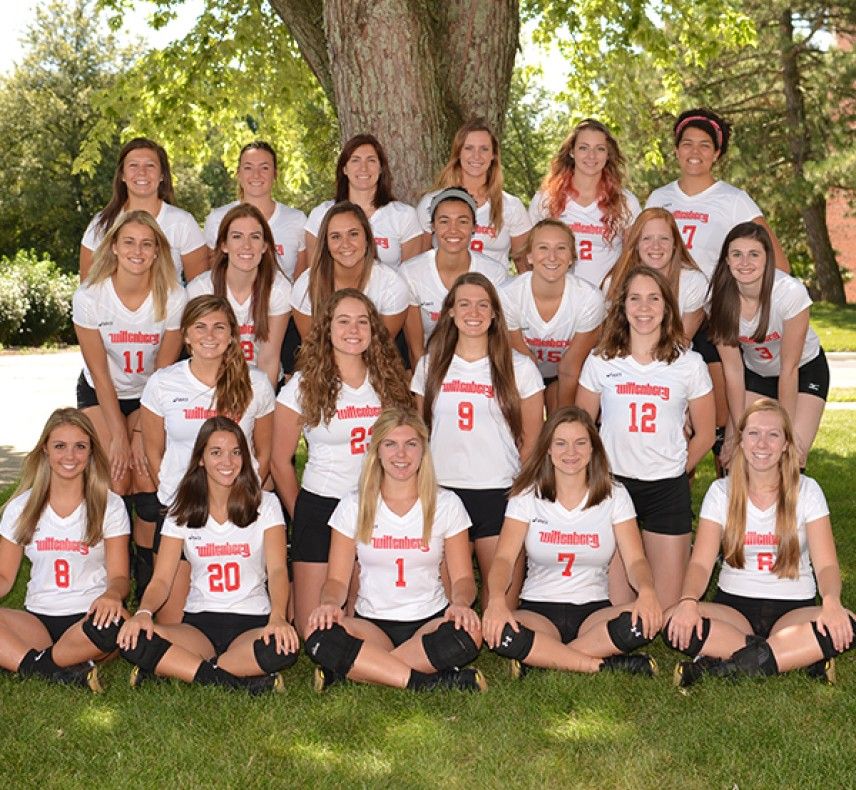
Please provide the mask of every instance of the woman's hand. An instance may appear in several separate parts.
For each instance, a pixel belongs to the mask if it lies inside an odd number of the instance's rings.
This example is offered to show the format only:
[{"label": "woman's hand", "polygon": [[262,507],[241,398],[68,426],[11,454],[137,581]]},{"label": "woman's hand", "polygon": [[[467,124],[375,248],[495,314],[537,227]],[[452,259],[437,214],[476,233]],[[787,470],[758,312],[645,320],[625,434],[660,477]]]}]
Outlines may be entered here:
[{"label": "woman's hand", "polygon": [[308,625],[310,632],[317,629],[326,630],[332,627],[333,623],[341,625],[344,614],[342,608],[329,604],[321,604],[311,613],[308,619]]},{"label": "woman's hand", "polygon": [[295,628],[289,623],[283,619],[271,617],[268,623],[264,628],[261,637],[266,645],[270,643],[270,638],[274,639],[277,653],[284,653],[288,654],[296,652],[299,648],[299,639]]},{"label": "woman's hand", "polygon": [[482,621],[482,631],[485,641],[492,650],[499,644],[502,633],[506,625],[510,625],[515,632],[519,632],[519,624],[503,600],[496,603],[490,603],[484,613]]},{"label": "woman's hand", "polygon": [[668,636],[671,643],[677,645],[679,650],[685,650],[690,643],[693,633],[701,640],[703,625],[698,602],[688,599],[679,602],[673,611],[668,628]]},{"label": "woman's hand", "polygon": [[641,619],[643,627],[643,633],[646,639],[652,639],[656,637],[663,624],[663,610],[657,597],[653,590],[643,590],[639,595],[631,610],[631,623],[636,624],[637,620]]},{"label": "woman's hand", "polygon": [[103,628],[117,622],[121,619],[123,612],[123,607],[122,602],[118,597],[106,592],[93,601],[87,613],[87,617],[94,614],[93,623],[97,629]]},{"label": "woman's hand", "polygon": [[833,646],[837,652],[843,652],[852,644],[854,636],[852,625],[848,611],[843,607],[839,601],[824,601],[821,612],[816,621],[816,627],[822,633],[827,633],[832,640]]},{"label": "woman's hand", "polygon": [[119,648],[127,650],[136,648],[139,635],[141,631],[146,633],[147,638],[151,638],[153,634],[153,622],[151,613],[140,611],[125,622],[120,630],[117,640],[117,644]]},{"label": "woman's hand", "polygon": [[464,629],[469,635],[475,639],[480,636],[481,624],[479,617],[473,609],[467,606],[450,604],[446,610],[444,620],[449,621],[454,623],[456,629]]},{"label": "woman's hand", "polygon": [[112,436],[108,450],[108,458],[110,466],[111,480],[121,480],[129,470],[132,464],[132,459],[131,446],[126,434],[123,431]]},{"label": "woman's hand", "polygon": [[146,458],[143,444],[142,433],[139,429],[135,429],[132,434],[132,438],[130,443],[131,453],[131,468],[135,470],[138,474],[148,477],[148,462]]}]

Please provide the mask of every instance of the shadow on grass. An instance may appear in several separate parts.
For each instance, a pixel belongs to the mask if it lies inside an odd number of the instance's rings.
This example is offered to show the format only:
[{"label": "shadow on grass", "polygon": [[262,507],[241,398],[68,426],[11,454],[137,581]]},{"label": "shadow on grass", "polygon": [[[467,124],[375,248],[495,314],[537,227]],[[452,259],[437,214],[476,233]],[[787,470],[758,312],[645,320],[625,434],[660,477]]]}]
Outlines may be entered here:
[{"label": "shadow on grass", "polygon": [[2,490],[14,485],[20,476],[21,467],[26,454],[8,445],[0,445],[0,503],[4,502],[6,494]]}]

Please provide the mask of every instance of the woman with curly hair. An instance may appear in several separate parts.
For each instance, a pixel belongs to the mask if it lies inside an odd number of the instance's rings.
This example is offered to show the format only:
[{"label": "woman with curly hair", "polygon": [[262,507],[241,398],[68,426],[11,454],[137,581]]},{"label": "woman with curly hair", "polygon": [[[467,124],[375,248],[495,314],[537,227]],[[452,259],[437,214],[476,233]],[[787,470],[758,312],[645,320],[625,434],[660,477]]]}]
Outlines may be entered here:
[{"label": "woman with curly hair", "polygon": [[[437,486],[430,453],[427,428],[414,409],[398,407],[384,410],[374,425],[358,488],[345,495],[330,518],[332,533],[328,574],[317,606],[310,615],[306,652],[316,664],[315,689],[320,691],[341,678],[421,691],[438,688],[484,690],[485,682],[479,671],[462,667],[475,659],[482,644],[478,616],[471,607],[476,591],[467,535],[469,520],[460,500],[452,493]],[[359,589],[353,618],[343,612],[354,568],[359,567]],[[446,566],[449,582],[447,595],[441,576],[441,564]]]},{"label": "woman with curly hair", "polygon": [[599,287],[620,256],[626,231],[640,211],[639,202],[633,194],[623,188],[625,161],[616,140],[606,126],[590,117],[580,122],[562,144],[553,160],[541,187],[530,203],[529,214],[533,222],[549,217],[560,219],[571,228],[577,244],[574,274]]},{"label": "woman with curly hair", "polygon": [[169,242],[171,257],[178,276],[189,282],[208,267],[208,256],[203,235],[194,217],[188,212],[176,206],[169,159],[164,148],[148,138],[138,137],[127,142],[120,151],[113,180],[111,197],[105,208],[94,217],[87,228],[81,241],[79,273],[82,282],[88,276],[94,252],[107,232],[122,212],[138,210],[146,211],[154,218]]},{"label": "woman with curly hair", "polygon": [[[642,532],[645,553],[652,569],[657,596],[664,608],[676,603],[690,548],[692,516],[688,475],[714,443],[714,410],[710,378],[701,356],[687,349],[675,297],[662,273],[645,266],[630,270],[608,312],[601,341],[588,358],[581,373],[576,402],[595,420],[600,413],[600,431],[613,472],[630,494]],[[634,598],[621,566],[616,564],[610,574],[610,599],[615,603],[626,603]],[[688,441],[684,428],[687,411],[695,431]]]},{"label": "woman with curly hair", "polygon": [[628,232],[621,258],[601,285],[609,302],[614,301],[620,291],[622,282],[629,271],[641,265],[662,271],[677,301],[685,339],[691,341],[705,317],[704,308],[707,296],[708,279],[691,257],[688,251],[672,214],[664,208],[651,207],[643,210],[636,219]]},{"label": "woman with curly hair", "polygon": [[309,268],[295,282],[291,300],[295,323],[302,338],[307,338],[313,323],[313,315],[320,314],[333,293],[344,288],[352,288],[362,292],[371,300],[391,336],[395,337],[403,327],[409,300],[409,287],[396,271],[377,261],[377,248],[368,219],[360,206],[346,201],[335,204],[326,212],[319,230],[319,242],[315,247]]},{"label": "woman with curly hair", "polygon": [[[360,291],[348,288],[335,292],[319,314],[298,356],[297,371],[278,395],[275,415],[272,472],[281,501],[292,517],[292,558],[295,618],[298,631],[305,636],[309,614],[318,604],[326,575],[330,540],[329,520],[340,499],[357,483],[373,425],[382,408],[411,404],[402,363],[370,298]],[[306,439],[308,458],[300,487],[292,459],[302,432]]]},{"label": "woman with curly hair", "polygon": [[226,213],[219,228],[211,270],[203,273],[187,286],[188,298],[211,293],[227,298],[237,318],[241,331],[241,346],[248,364],[259,368],[266,373],[273,387],[277,386],[280,375],[280,351],[290,315],[291,285],[276,264],[274,237],[261,211],[249,203],[239,203]]},{"label": "woman with curly hair", "polygon": [[393,198],[392,177],[387,156],[380,142],[372,134],[358,134],[345,143],[336,165],[335,198],[322,203],[311,211],[305,226],[305,237],[308,263],[312,267],[318,240],[323,237],[322,223],[327,213],[334,203],[349,202],[359,206],[367,217],[371,230],[367,237],[374,240],[377,260],[393,268],[422,251],[422,241],[419,224],[413,207]]},{"label": "woman with curly hair", "polygon": [[[431,431],[431,447],[439,483],[459,495],[472,521],[470,532],[482,578],[486,583],[505,512],[508,489],[520,467],[531,451],[543,421],[544,382],[533,360],[511,348],[506,331],[503,311],[495,288],[483,274],[470,272],[460,276],[446,295],[425,355],[418,361],[411,384],[422,416]],[[507,594],[510,605],[515,604],[523,569],[522,560]],[[485,604],[492,593],[484,583],[481,597]]]},{"label": "woman with curly hair", "polygon": [[123,602],[129,591],[128,552],[129,521],[121,498],[110,490],[109,463],[90,420],[80,410],[65,408],[52,412],[34,449],[26,457],[19,486],[5,507],[0,525],[0,600],[11,591],[25,555],[31,563],[24,610],[0,608],[0,668],[27,676],[36,676],[101,690],[93,660],[104,657],[116,649],[116,640],[125,611]]},{"label": "woman with curly hair", "polygon": [[[248,367],[240,343],[240,328],[227,299],[221,296],[203,295],[189,300],[182,317],[181,332],[190,357],[153,374],[143,391],[140,422],[149,472],[157,487],[159,533],[167,510],[173,503],[178,486],[187,469],[198,433],[205,420],[216,415],[226,415],[237,422],[248,438],[255,470],[262,480],[268,475],[275,400],[273,390],[265,374],[258,369]],[[189,566],[182,561],[169,601],[159,610],[158,621],[164,623],[180,622],[189,582]]]},{"label": "woman with curly hair", "polygon": [[498,140],[484,119],[476,118],[462,125],[453,138],[449,159],[437,178],[433,189],[421,198],[416,209],[423,232],[425,250],[431,247],[432,232],[436,234],[431,210],[436,196],[442,189],[458,187],[467,191],[476,201],[477,207],[474,230],[470,243],[470,250],[488,256],[507,269],[511,258],[516,263],[521,254],[532,223],[521,200],[503,190],[503,172]]},{"label": "woman with curly hair", "polygon": [[[809,666],[812,674],[834,683],[834,657],[853,647],[856,616],[841,604],[841,577],[827,502],[817,482],[800,474],[796,437],[787,411],[777,402],[765,398],[752,404],[742,416],[737,427],[737,450],[727,478],[714,481],[704,498],[692,554],[678,603],[670,612],[664,635],[672,647],[696,659],[678,664],[674,679],[678,686],[687,687],[707,673],[714,676],[769,675]],[[711,603],[702,601],[717,558],[723,557],[716,592]]]}]

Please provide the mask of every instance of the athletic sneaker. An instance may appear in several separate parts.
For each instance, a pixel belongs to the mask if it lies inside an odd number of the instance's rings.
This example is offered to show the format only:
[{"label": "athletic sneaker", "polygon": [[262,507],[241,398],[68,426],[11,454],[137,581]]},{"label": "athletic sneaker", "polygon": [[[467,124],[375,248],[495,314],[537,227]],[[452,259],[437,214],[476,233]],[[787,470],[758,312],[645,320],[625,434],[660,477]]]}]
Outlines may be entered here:
[{"label": "athletic sneaker", "polygon": [[423,687],[423,690],[436,689],[450,689],[483,692],[487,690],[487,681],[480,670],[468,667],[461,669],[449,669],[439,671],[431,676],[432,683]]},{"label": "athletic sneaker", "polygon": [[94,693],[101,693],[105,690],[101,684],[98,671],[98,667],[92,660],[67,667],[61,668],[52,675],[52,679],[64,684],[87,688]]},{"label": "athletic sneaker", "polygon": [[658,674],[658,666],[654,658],[647,654],[643,653],[637,653],[635,654],[622,654],[611,656],[604,658],[599,671],[608,671],[642,675],[652,677]]},{"label": "athletic sneaker", "polygon": [[269,692],[280,693],[284,693],[285,689],[284,678],[280,672],[275,672],[266,675],[251,677],[241,677],[239,688],[246,690],[251,695],[261,695]]},{"label": "athletic sneaker", "polygon": [[146,682],[155,679],[156,676],[154,674],[144,670],[140,667],[136,665],[132,667],[129,679],[130,688],[138,689]]},{"label": "athletic sneaker", "polygon": [[837,679],[836,675],[835,658],[822,659],[812,664],[805,668],[805,672],[808,677],[825,682],[830,685],[834,685]]},{"label": "athletic sneaker", "polygon": [[318,693],[324,692],[331,686],[343,680],[344,678],[320,666],[316,665],[314,669],[312,683],[313,690]]},{"label": "athletic sneaker", "polygon": [[714,666],[721,663],[718,659],[704,656],[696,656],[695,659],[679,662],[675,667],[673,675],[673,684],[679,688],[685,689],[690,687],[696,683]]},{"label": "athletic sneaker", "polygon": [[531,671],[529,666],[517,659],[510,659],[510,675],[513,680],[521,680]]}]

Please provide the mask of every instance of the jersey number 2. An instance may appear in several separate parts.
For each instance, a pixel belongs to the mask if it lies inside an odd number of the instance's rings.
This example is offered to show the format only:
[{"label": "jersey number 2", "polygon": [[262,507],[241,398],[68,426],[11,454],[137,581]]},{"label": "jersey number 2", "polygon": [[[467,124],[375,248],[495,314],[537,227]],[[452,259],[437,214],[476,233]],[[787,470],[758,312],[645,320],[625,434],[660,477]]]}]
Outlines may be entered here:
[{"label": "jersey number 2", "polygon": [[644,403],[640,405],[632,401],[629,405],[631,418],[629,428],[629,432],[637,432],[652,433],[656,432],[656,424],[655,424],[657,409],[656,404],[652,403]]},{"label": "jersey number 2", "polygon": [[590,240],[580,240],[579,245],[578,256],[580,260],[591,261],[593,258],[593,242]]},{"label": "jersey number 2", "polygon": [[240,567],[238,563],[231,562],[223,565],[217,564],[210,564],[207,569],[209,576],[209,591],[217,593],[221,593],[225,591],[233,591],[240,588]]},{"label": "jersey number 2", "polygon": [[371,434],[371,427],[367,428],[361,426],[357,426],[352,429],[350,436],[350,450],[352,455],[365,454],[367,444]]}]

